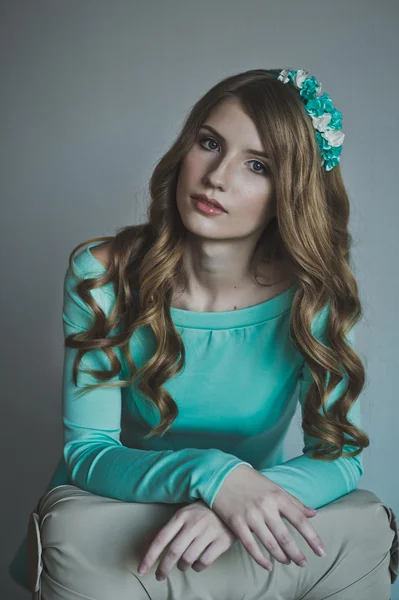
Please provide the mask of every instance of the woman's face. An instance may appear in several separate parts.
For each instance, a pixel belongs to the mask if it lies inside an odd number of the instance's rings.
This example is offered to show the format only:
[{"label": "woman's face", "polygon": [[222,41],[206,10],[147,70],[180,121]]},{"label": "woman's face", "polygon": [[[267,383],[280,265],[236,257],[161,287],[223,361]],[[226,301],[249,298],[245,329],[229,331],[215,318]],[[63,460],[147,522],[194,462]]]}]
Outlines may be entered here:
[{"label": "woman's face", "polygon": [[[276,213],[268,167],[270,160],[257,154],[263,152],[261,141],[254,124],[235,99],[228,99],[218,106],[205,121],[198,134],[194,144],[182,162],[177,185],[176,199],[181,218],[186,228],[193,234],[213,239],[258,238]],[[203,193],[219,202],[227,212],[216,215],[205,214],[197,209],[190,195]],[[209,130],[206,126],[212,127],[216,132]],[[248,152],[247,148],[258,152]]]}]

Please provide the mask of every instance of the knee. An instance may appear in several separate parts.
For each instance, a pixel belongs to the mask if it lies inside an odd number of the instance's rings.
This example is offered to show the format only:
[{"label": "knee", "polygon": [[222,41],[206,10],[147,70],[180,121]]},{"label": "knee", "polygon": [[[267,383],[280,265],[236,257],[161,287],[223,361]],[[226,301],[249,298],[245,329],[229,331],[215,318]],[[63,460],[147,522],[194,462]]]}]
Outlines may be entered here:
[{"label": "knee", "polygon": [[52,507],[62,498],[66,498],[76,490],[75,486],[67,485],[62,485],[54,488],[41,496],[34,511],[30,514],[27,532],[27,559],[26,568],[28,584],[29,588],[32,593],[38,593],[40,588],[40,581],[43,568],[43,526],[51,523]]},{"label": "knee", "polygon": [[367,495],[364,507],[365,514],[369,514],[369,518],[365,522],[371,529],[372,534],[372,539],[380,540],[381,546],[381,550],[384,554],[390,550],[395,537],[395,527],[393,527],[395,519],[395,516],[391,508],[384,503],[376,494],[368,490],[357,490]]},{"label": "knee", "polygon": [[52,548],[52,541],[59,539],[67,540],[69,535],[74,535],[73,528],[77,524],[82,520],[85,504],[93,495],[72,485],[61,485],[54,488],[45,494],[40,498],[35,511],[40,531],[41,539],[46,541],[42,549]]},{"label": "knee", "polygon": [[39,516],[41,520],[45,519],[48,514],[51,514],[55,506],[57,506],[57,512],[63,513],[65,509],[69,511],[72,506],[71,500],[75,500],[89,496],[94,496],[90,493],[70,484],[64,484],[55,487],[41,496],[37,504],[35,511]]},{"label": "knee", "polygon": [[390,555],[390,562],[389,566],[392,583],[396,580],[398,571],[398,533],[396,516],[392,509],[387,505],[374,493],[369,490],[361,489],[357,489],[352,493],[356,502],[356,509],[353,513],[356,522],[358,534],[358,546],[369,554],[372,553],[376,564],[382,560],[389,552]]},{"label": "knee", "polygon": [[[54,488],[41,497],[30,517],[28,533],[28,578],[31,591],[40,593],[41,587],[47,585],[56,586],[75,594],[83,594],[87,597],[98,597],[101,586],[109,586],[110,592],[108,597],[125,597],[127,588],[133,593],[133,597],[142,598],[145,593],[141,583],[134,573],[138,565],[138,560],[132,549],[134,545],[127,534],[124,539],[122,534],[128,523],[128,511],[136,506],[93,494],[71,485],[62,485]],[[119,518],[118,527],[114,528],[114,517]],[[134,535],[134,521],[132,527]]]}]

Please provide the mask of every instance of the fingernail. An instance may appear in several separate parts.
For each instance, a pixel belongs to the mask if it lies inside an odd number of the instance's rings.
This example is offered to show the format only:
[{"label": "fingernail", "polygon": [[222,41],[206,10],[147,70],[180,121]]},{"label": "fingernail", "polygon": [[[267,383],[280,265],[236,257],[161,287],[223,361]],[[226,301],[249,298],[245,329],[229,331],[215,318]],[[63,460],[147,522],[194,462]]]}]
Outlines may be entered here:
[{"label": "fingernail", "polygon": [[147,569],[146,565],[140,565],[138,569],[138,573],[140,574],[144,574],[147,570]]},{"label": "fingernail", "polygon": [[156,575],[156,579],[159,581],[163,581],[165,578],[165,576],[160,575]]},{"label": "fingernail", "polygon": [[326,552],[322,546],[318,546],[316,549],[318,555],[321,556],[325,556],[326,554]]},{"label": "fingernail", "polygon": [[306,564],[306,560],[301,560],[298,564],[299,566],[304,567]]}]

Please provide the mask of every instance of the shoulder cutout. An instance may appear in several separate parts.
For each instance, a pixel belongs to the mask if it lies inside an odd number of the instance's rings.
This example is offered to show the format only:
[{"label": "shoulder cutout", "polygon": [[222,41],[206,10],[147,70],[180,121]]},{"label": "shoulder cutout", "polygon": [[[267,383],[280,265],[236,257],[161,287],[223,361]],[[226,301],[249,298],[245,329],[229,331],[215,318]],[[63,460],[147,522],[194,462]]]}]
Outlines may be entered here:
[{"label": "shoulder cutout", "polygon": [[108,267],[109,263],[109,246],[110,242],[104,242],[104,243],[94,247],[90,249],[91,254],[106,268]]}]

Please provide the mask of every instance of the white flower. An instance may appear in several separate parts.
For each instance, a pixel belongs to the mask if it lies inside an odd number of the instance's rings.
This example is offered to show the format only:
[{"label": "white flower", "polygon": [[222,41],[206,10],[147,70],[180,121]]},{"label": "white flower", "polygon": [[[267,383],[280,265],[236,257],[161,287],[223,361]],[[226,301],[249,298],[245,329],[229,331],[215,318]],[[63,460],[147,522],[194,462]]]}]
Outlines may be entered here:
[{"label": "white flower", "polygon": [[329,113],[325,112],[323,115],[315,117],[316,116],[310,115],[312,119],[314,128],[321,132],[325,132],[330,121],[331,121],[332,115]]},{"label": "white flower", "polygon": [[310,71],[306,70],[298,70],[295,75],[294,78],[294,85],[299,89],[301,89],[303,84],[304,80],[310,77]]},{"label": "white flower", "polygon": [[278,78],[278,79],[284,83],[288,83],[290,80],[288,77],[288,75],[290,71],[288,70],[282,70],[279,75]]},{"label": "white flower", "polygon": [[340,130],[327,129],[326,131],[322,133],[323,137],[326,139],[330,146],[334,146],[335,147],[341,146],[344,140],[345,134]]}]

